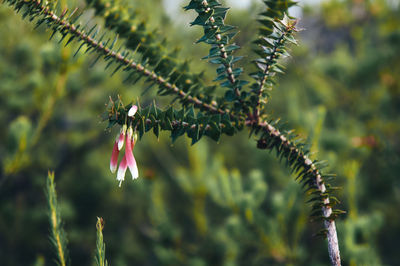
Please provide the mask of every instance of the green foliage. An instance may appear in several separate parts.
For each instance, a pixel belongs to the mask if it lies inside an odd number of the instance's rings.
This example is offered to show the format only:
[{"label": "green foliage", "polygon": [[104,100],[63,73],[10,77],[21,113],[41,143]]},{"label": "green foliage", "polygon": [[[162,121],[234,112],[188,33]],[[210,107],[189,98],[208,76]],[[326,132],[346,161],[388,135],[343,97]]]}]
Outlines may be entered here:
[{"label": "green foliage", "polygon": [[[117,45],[118,36],[104,40],[106,33],[105,31],[100,37],[99,29],[96,25],[89,27],[87,22],[85,27],[81,27],[81,24],[75,25],[76,22],[82,14],[76,15],[76,9],[70,13],[68,9],[64,9],[59,16],[55,10],[54,12],[48,2],[11,0],[6,2],[13,7],[18,12],[24,7],[22,18],[28,17],[31,21],[36,20],[36,27],[44,24],[53,31],[52,37],[57,31],[62,35],[60,42],[67,38],[66,46],[76,38],[81,44],[75,53],[76,55],[85,44],[87,46],[86,53],[90,51],[98,53],[97,59],[93,62],[96,63],[101,56],[107,63],[106,69],[112,65],[115,67],[111,74],[112,75],[121,69],[130,73],[127,79],[135,83],[144,77],[150,85],[149,88],[156,84],[159,86],[158,94],[163,95],[168,95],[173,94],[180,98],[183,105],[192,104],[197,107],[216,113],[220,112],[223,113],[219,108],[203,102],[195,96],[188,94],[189,87],[193,88],[197,88],[200,84],[192,83],[190,79],[184,79],[179,72],[175,73],[166,62],[168,59],[158,61],[153,72],[145,67],[148,63],[147,57],[142,61],[143,65],[136,62],[128,50],[123,50],[123,46],[113,50]],[[182,88],[177,87],[177,83],[186,85]],[[210,93],[213,89],[212,87],[206,89]],[[137,49],[140,44],[136,44]],[[197,89],[192,90],[197,91]]]},{"label": "green foliage", "polygon": [[185,8],[185,10],[189,10],[193,9],[199,14],[191,24],[192,25],[198,25],[202,26],[204,30],[204,34],[201,38],[197,40],[197,44],[203,42],[212,46],[209,52],[209,54],[202,59],[209,59],[210,63],[220,65],[217,69],[217,78],[213,81],[221,81],[220,85],[227,88],[225,95],[225,102],[234,102],[234,110],[239,112],[243,108],[242,103],[243,99],[246,98],[246,92],[241,92],[242,87],[248,83],[247,81],[238,79],[243,70],[243,68],[234,68],[234,63],[238,62],[243,57],[233,56],[233,52],[241,47],[230,42],[238,32],[235,27],[224,23],[228,9],[221,6],[220,2],[215,0],[208,1],[192,0]]},{"label": "green foliage", "polygon": [[[64,231],[57,200],[57,194],[55,186],[54,177],[54,172],[49,172],[47,179],[46,196],[47,194],[49,208],[48,213],[50,223],[51,233],[51,241],[58,257],[57,264],[63,266],[69,265],[69,254],[67,248],[67,240],[65,231]],[[97,233],[96,247],[95,258],[96,265],[101,266],[106,266],[109,264],[105,258],[105,245],[103,239],[103,233],[104,223],[103,219],[98,217],[96,225]]]},{"label": "green foliage", "polygon": [[[197,262],[206,265],[217,263],[221,265],[263,265],[271,263],[290,263],[302,261],[301,249],[298,245],[298,233],[305,224],[306,210],[302,208],[303,204],[294,201],[295,195],[302,194],[295,183],[288,184],[283,191],[271,192],[260,171],[252,170],[244,177],[237,169],[227,170],[223,157],[209,158],[209,152],[203,142],[201,142],[188,150],[189,168],[178,168],[176,174],[163,180],[152,190],[151,219],[159,235],[155,237],[166,242],[170,242],[174,249],[167,248],[162,242],[157,243],[156,252],[157,258],[165,263],[185,265]],[[164,199],[170,199],[172,194],[180,199],[179,203],[169,202]],[[286,231],[289,224],[297,224],[291,232]],[[267,206],[268,214],[263,210],[262,206]]]},{"label": "green foliage", "polygon": [[[349,212],[337,221],[344,264],[397,264],[396,236],[398,232],[399,189],[396,174],[398,170],[398,46],[398,8],[381,1],[362,4],[351,1],[327,1],[320,10],[305,9],[305,18],[299,21],[307,30],[299,33],[301,46],[292,50],[294,58],[286,68],[285,78],[280,78],[280,86],[270,74],[261,100],[270,102],[266,109],[260,104],[261,124],[246,122],[246,111],[235,106],[255,106],[258,91],[251,91],[258,80],[240,90],[248,94],[242,105],[235,97],[232,103],[213,93],[224,89],[218,83],[206,84],[214,78],[206,72],[201,76],[192,73],[194,59],[182,64],[182,52],[167,47],[180,41],[193,57],[204,57],[203,43],[190,50],[194,35],[177,26],[154,31],[142,14],[149,14],[161,20],[162,8],[150,11],[136,1],[134,10],[127,12],[130,2],[90,2],[98,17],[88,19],[86,12],[73,25],[88,32],[96,24],[107,27],[102,43],[109,48],[115,39],[112,31],[119,35],[112,50],[132,50],[128,57],[144,68],[119,71],[109,77],[119,65],[110,57],[106,63],[101,59],[89,69],[98,56],[93,46],[84,56],[85,46],[72,58],[83,41],[77,36],[64,48],[70,37],[55,33],[52,42],[46,42],[50,35],[43,30],[54,22],[45,21],[35,32],[29,23],[23,23],[6,8],[0,8],[1,37],[0,72],[0,119],[3,123],[0,133],[1,178],[0,183],[0,239],[0,256],[4,265],[50,265],[54,256],[49,253],[47,240],[42,237],[48,232],[43,198],[39,197],[43,187],[43,172],[50,168],[60,173],[58,183],[64,197],[59,207],[68,226],[69,248],[73,261],[88,264],[92,262],[94,243],[91,220],[100,214],[107,219],[107,254],[114,265],[136,264],[140,265],[195,264],[260,265],[271,264],[324,265],[327,260],[321,241],[310,236],[318,231],[315,223],[306,221],[311,208],[304,204],[302,189],[288,179],[289,172],[275,163],[276,156],[286,162],[309,191],[318,211],[326,195],[312,189],[315,177],[303,156],[307,156],[326,180],[332,168],[338,173],[337,185],[345,188],[336,193],[342,200],[340,207]],[[104,110],[105,99],[111,95],[128,103],[147,89],[151,95],[141,96],[141,109],[132,120],[143,139],[134,147],[142,179],[117,191],[107,168],[112,136],[103,133],[96,116]],[[243,31],[234,39],[238,48],[230,56],[246,56],[234,64],[245,68],[241,75],[254,72],[246,66],[251,47],[248,42],[265,38],[279,30],[287,6],[281,4],[282,12],[261,17],[272,31],[260,31],[260,36]],[[257,4],[252,11],[230,11],[223,24],[237,24],[241,30],[252,24],[249,19],[261,8]],[[123,125],[128,106],[110,104],[104,117],[113,125]],[[203,149],[207,138],[189,149],[182,145],[185,140],[180,135],[189,136],[194,144],[205,134],[220,143]],[[240,131],[246,126],[256,138],[260,149],[276,150],[270,155],[255,148]],[[154,70],[162,57],[165,68],[186,79],[165,77]],[[158,107],[154,104],[152,86],[173,97],[156,98]],[[163,85],[148,79],[153,72],[168,82]],[[161,131],[169,131],[175,145],[171,148]],[[289,39],[279,48],[281,59],[285,57]],[[324,164],[315,157],[328,159],[330,166],[321,173]],[[270,11],[283,1],[270,1],[266,10]],[[60,16],[63,11],[55,4],[48,6]],[[120,83],[131,75],[131,81],[140,80],[132,85]],[[266,113],[285,118],[281,124]],[[114,62],[114,68],[103,71],[108,62]],[[313,145],[303,146],[305,135]],[[124,23],[138,30],[123,30]],[[224,134],[234,134],[233,138],[219,138]],[[21,14],[26,11],[26,3],[21,4]],[[268,62],[268,53],[259,56]],[[183,170],[188,158],[191,167]],[[338,202],[330,195],[330,205]],[[171,105],[171,99],[176,96],[179,100]],[[197,70],[205,65],[195,62]],[[255,51],[267,51],[258,46]],[[169,36],[169,43],[162,37]],[[295,132],[285,128],[297,128]]]},{"label": "green foliage", "polygon": [[[284,17],[283,21],[275,21],[272,27],[272,33],[257,40],[256,42],[260,48],[255,51],[262,58],[254,60],[258,70],[258,71],[250,75],[257,81],[251,85],[253,94],[250,100],[250,104],[253,108],[255,116],[259,117],[263,106],[266,102],[266,98],[269,89],[270,91],[275,84],[273,77],[278,73],[283,73],[284,67],[276,62],[281,58],[289,56],[288,52],[286,50],[286,41],[296,45],[297,43],[292,34],[295,29],[296,22],[290,21],[288,17]],[[269,25],[272,22],[269,20],[261,20],[265,25]]]},{"label": "green foliage", "polygon": [[257,81],[251,85],[251,92],[252,94],[248,103],[247,104],[252,107],[254,116],[257,120],[261,116],[264,105],[267,101],[268,91],[276,84],[272,78],[278,73],[283,73],[284,67],[278,63],[278,58],[290,56],[286,50],[286,41],[297,45],[297,43],[293,36],[293,31],[296,31],[296,21],[291,21],[287,15],[288,9],[297,3],[290,0],[285,0],[273,1],[268,0],[263,1],[267,8],[266,10],[259,15],[262,17],[258,20],[262,26],[259,29],[259,38],[253,42],[258,45],[254,52],[261,57],[254,61],[258,70],[250,75]]},{"label": "green foliage", "polygon": [[[319,156],[327,158],[331,168],[338,169],[337,185],[342,186],[344,190],[338,194],[349,214],[343,222],[338,225],[339,236],[343,241],[342,249],[344,258],[348,258],[349,265],[366,265],[396,264],[395,252],[388,243],[396,240],[391,235],[398,232],[398,222],[389,222],[397,219],[390,214],[394,208],[398,207],[397,193],[398,187],[394,174],[398,169],[398,155],[394,155],[393,151],[398,149],[398,143],[394,137],[399,132],[397,111],[398,97],[398,80],[393,73],[399,73],[398,58],[398,30],[392,27],[400,21],[394,18],[399,10],[380,1],[359,5],[350,1],[334,1],[323,4],[320,17],[312,16],[315,22],[307,21],[303,26],[309,30],[303,32],[305,42],[314,36],[322,36],[313,43],[297,50],[293,56],[298,59],[288,67],[286,79],[281,79],[281,83],[270,108],[284,113],[288,120],[294,122],[299,134],[304,136],[308,132],[316,128],[320,109],[325,109],[326,113],[317,148]],[[353,8],[361,8],[363,15],[357,16],[349,11]],[[316,25],[322,25],[320,29],[314,32],[309,29]],[[310,137],[315,141],[315,134]]]},{"label": "green foliage", "polygon": [[262,0],[266,6],[266,10],[260,14],[262,17],[258,20],[261,25],[259,31],[260,36],[266,37],[274,33],[276,26],[275,19],[282,20],[287,13],[289,8],[297,4],[296,2],[291,0]]},{"label": "green foliage", "polygon": [[[209,54],[205,59],[210,59],[210,63],[221,65],[217,70],[218,77],[215,81],[226,80],[219,85],[229,88],[225,94],[225,103],[222,108],[203,102],[195,96],[187,89],[177,88],[176,83],[182,76],[172,75],[173,71],[164,62],[163,57],[151,72],[146,65],[154,65],[146,54],[139,64],[130,56],[128,50],[120,51],[123,47],[113,50],[117,43],[118,35],[113,40],[109,39],[103,41],[105,34],[97,38],[99,32],[94,25],[90,29],[86,26],[81,29],[75,23],[82,14],[75,15],[76,9],[70,13],[65,9],[58,16],[53,4],[34,0],[30,1],[9,0],[5,1],[18,12],[24,7],[22,18],[28,17],[31,21],[36,20],[36,26],[44,24],[53,31],[52,38],[57,32],[61,34],[60,43],[68,36],[65,47],[76,38],[80,44],[75,56],[84,45],[88,46],[86,52],[91,50],[96,52],[98,56],[95,62],[102,56],[108,62],[106,69],[113,64],[117,64],[111,76],[121,68],[131,72],[127,79],[133,79],[136,84],[142,77],[152,86],[157,83],[159,89],[157,93],[161,95],[173,94],[183,102],[183,110],[175,111],[171,108],[163,113],[154,104],[136,115],[134,119],[129,119],[126,110],[119,110],[124,105],[120,101],[116,104],[111,100],[108,118],[110,127],[115,124],[132,125],[135,131],[139,128],[140,137],[152,128],[154,133],[158,137],[160,130],[171,130],[172,141],[185,133],[192,139],[192,144],[196,143],[203,135],[208,135],[213,139],[218,141],[222,132],[232,136],[236,129],[241,130],[245,125],[249,126],[251,132],[262,132],[257,148],[265,149],[276,149],[278,158],[286,158],[287,164],[294,172],[299,171],[298,177],[304,184],[309,192],[315,195],[312,215],[324,220],[325,227],[334,226],[333,220],[344,211],[331,209],[339,201],[330,195],[332,191],[325,185],[324,176],[318,168],[319,161],[311,161],[308,157],[308,151],[295,144],[295,140],[282,135],[280,131],[266,121],[262,121],[260,116],[263,87],[269,74],[280,71],[276,58],[285,53],[284,40],[293,40],[291,34],[295,29],[295,24],[286,17],[284,21],[275,24],[276,32],[271,33],[266,40],[274,47],[271,51],[264,49],[261,55],[267,58],[258,62],[258,66],[263,63],[261,70],[257,75],[259,87],[253,113],[245,100],[250,95],[241,88],[249,82],[238,79],[243,69],[232,67],[240,58],[231,54],[240,47],[230,43],[236,32],[233,27],[224,23],[228,8],[222,8],[220,3],[216,0],[206,1],[193,0],[184,8],[187,10],[194,9],[199,15],[190,25],[201,25],[204,29],[204,36],[197,41],[212,45]],[[332,231],[324,230],[327,234],[328,240],[336,237],[336,229]],[[195,87],[203,85],[199,83],[191,84],[190,79],[183,82]],[[123,34],[127,33],[128,28],[117,27]],[[204,113],[195,114],[194,107],[200,108]],[[102,8],[102,2],[94,2],[101,12]],[[335,261],[341,258],[337,255],[337,259],[331,256],[332,264],[337,265]],[[231,110],[224,109],[228,102],[233,102],[233,106],[228,106]],[[124,179],[119,170],[117,180]],[[280,12],[283,7],[279,4],[275,7]],[[136,41],[135,53],[141,43]],[[219,115],[210,116],[210,114],[224,114],[223,118]],[[336,252],[330,254],[338,254],[338,248],[336,244]],[[191,108],[185,110],[189,103]],[[327,241],[332,244],[338,241]],[[234,128],[231,121],[235,122]],[[269,27],[268,23],[263,25]],[[132,28],[129,22],[128,27]]]},{"label": "green foliage", "polygon": [[178,137],[186,133],[188,137],[192,139],[192,144],[196,143],[203,135],[207,136],[216,141],[220,139],[221,134],[234,135],[235,131],[235,127],[230,118],[227,114],[222,115],[218,114],[205,116],[201,113],[196,113],[193,107],[187,109],[175,110],[172,106],[164,111],[157,107],[155,103],[143,108],[139,105],[137,113],[134,117],[128,117],[127,114],[132,105],[124,106],[120,99],[113,101],[111,98],[106,115],[109,122],[109,128],[116,124],[124,125],[128,124],[135,128],[139,134],[140,138],[151,129],[157,138],[162,130],[171,132],[171,138],[174,142]]},{"label": "green foliage", "polygon": [[[125,39],[125,47],[136,53],[140,54],[140,64],[154,68],[154,72],[159,74],[168,80],[171,84],[175,84],[178,88],[205,103],[211,104],[214,99],[213,92],[216,86],[211,86],[207,87],[203,82],[203,74],[193,74],[190,70],[188,61],[181,62],[177,57],[179,53],[177,48],[171,51],[166,48],[166,39],[160,39],[161,33],[153,30],[148,29],[148,24],[138,18],[135,12],[125,8],[124,3],[114,2],[111,6],[110,2],[101,0],[87,0],[87,4],[95,9],[96,15],[101,16],[105,22],[105,27],[117,33],[120,39]],[[163,95],[176,94],[170,90],[160,88],[159,93]],[[146,86],[145,92],[156,84],[150,82]],[[181,103],[186,106],[191,102],[181,99]],[[133,81],[140,76],[135,77],[131,77]]]}]

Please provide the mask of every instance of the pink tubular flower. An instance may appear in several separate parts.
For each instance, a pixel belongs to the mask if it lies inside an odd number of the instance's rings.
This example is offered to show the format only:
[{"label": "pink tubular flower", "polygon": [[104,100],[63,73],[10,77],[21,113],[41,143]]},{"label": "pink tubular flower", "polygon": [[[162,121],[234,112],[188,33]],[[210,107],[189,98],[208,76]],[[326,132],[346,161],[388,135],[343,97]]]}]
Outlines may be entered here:
[{"label": "pink tubular flower", "polygon": [[126,156],[124,156],[120,163],[118,170],[117,177],[117,181],[119,181],[119,185],[121,188],[121,184],[123,180],[124,182],[125,175],[127,168],[127,163]]},{"label": "pink tubular flower", "polygon": [[135,144],[136,134],[134,135],[131,125],[127,131],[127,125],[124,125],[121,130],[120,134],[117,137],[114,144],[110,162],[110,169],[112,173],[116,173],[118,161],[119,152],[122,148],[125,141],[126,142],[125,153],[119,165],[117,173],[117,181],[119,181],[119,185],[120,187],[125,178],[126,171],[128,167],[131,173],[133,180],[139,177],[138,169],[137,166],[136,161],[133,155],[133,148]]},{"label": "pink tubular flower", "polygon": [[129,109],[128,114],[129,117],[133,117],[137,111],[138,109],[139,108],[135,105],[131,105],[133,106]]},{"label": "pink tubular flower", "polygon": [[123,148],[125,136],[126,134],[127,127],[125,124],[121,129],[120,134],[118,140],[118,150],[121,150]]},{"label": "pink tubular flower", "polygon": [[126,161],[130,171],[133,179],[135,179],[139,177],[138,170],[137,166],[136,161],[133,155],[133,148],[135,144],[132,127],[130,127],[127,132],[126,142],[125,155]]},{"label": "pink tubular flower", "polygon": [[110,162],[110,169],[112,173],[115,173],[117,169],[118,159],[119,154],[118,141],[118,137],[117,137],[114,143],[113,149]]}]

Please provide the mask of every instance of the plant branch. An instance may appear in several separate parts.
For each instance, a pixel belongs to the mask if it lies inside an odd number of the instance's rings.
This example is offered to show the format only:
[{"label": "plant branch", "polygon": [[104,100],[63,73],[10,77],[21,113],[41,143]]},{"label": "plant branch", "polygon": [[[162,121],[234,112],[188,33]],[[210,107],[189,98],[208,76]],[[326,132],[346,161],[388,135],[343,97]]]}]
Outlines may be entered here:
[{"label": "plant branch", "polygon": [[218,64],[217,72],[218,76],[214,81],[221,81],[227,79],[219,85],[228,88],[225,94],[225,100],[235,103],[233,110],[238,111],[247,110],[240,91],[243,85],[247,84],[247,81],[237,79],[244,70],[241,68],[234,68],[234,63],[240,60],[243,57],[237,57],[233,56],[233,52],[241,47],[230,42],[236,34],[236,27],[228,25],[224,23],[228,8],[221,7],[220,1],[214,0],[192,0],[185,8],[185,10],[194,9],[198,14],[197,18],[190,25],[199,25],[203,27],[204,31],[204,36],[200,38],[197,42],[204,42],[211,45],[211,48],[208,55],[202,59],[210,59],[209,62],[213,64]]},{"label": "plant branch", "polygon": [[161,34],[155,30],[148,29],[146,21],[139,21],[137,18],[137,12],[133,12],[124,4],[115,1],[111,6],[108,0],[85,0],[89,7],[93,7],[96,15],[104,19],[106,28],[117,33],[120,39],[125,39],[125,47],[141,54],[141,61],[153,67],[155,72],[162,76],[168,75],[170,80],[174,80],[173,83],[184,90],[188,94],[208,104],[217,105],[213,99],[214,95],[208,92],[215,90],[215,86],[211,86],[207,87],[202,80],[202,73],[192,73],[187,60],[181,62],[176,55],[177,48],[170,52],[167,48],[167,40],[158,38]]},{"label": "plant branch", "polygon": [[104,43],[98,41],[78,28],[80,26],[76,26],[63,18],[66,13],[66,9],[61,16],[57,16],[48,6],[43,6],[41,0],[35,0],[23,1],[18,0],[14,1],[8,1],[12,4],[16,4],[16,9],[19,10],[25,4],[33,16],[44,15],[44,20],[49,20],[53,24],[53,28],[57,28],[56,31],[60,32],[65,36],[66,32],[79,39],[90,48],[94,50],[107,59],[112,59],[123,67],[125,67],[125,70],[129,69],[139,73],[145,76],[150,80],[173,92],[184,101],[191,103],[197,107],[212,113],[217,113],[224,114],[226,111],[212,105],[204,102],[199,99],[188,94],[174,84],[172,84],[163,78],[139,63],[134,62],[133,59],[129,59],[120,53],[113,50]]},{"label": "plant branch", "polygon": [[263,132],[263,136],[258,142],[258,148],[263,149],[271,149],[275,148],[281,155],[285,157],[292,169],[296,169],[301,172],[296,179],[300,179],[300,180],[310,193],[317,197],[310,201],[315,201],[313,210],[321,209],[322,213],[316,212],[311,216],[324,220],[324,228],[323,233],[327,238],[329,255],[333,266],[341,265],[339,248],[336,228],[334,219],[344,211],[336,210],[331,209],[339,201],[334,197],[329,195],[330,192],[325,185],[320,169],[317,168],[318,161],[313,161],[308,157],[307,153],[302,151],[295,143],[291,141],[277,129],[267,122],[247,121],[246,125],[255,129]]},{"label": "plant branch", "polygon": [[[225,61],[228,57],[228,55],[225,49],[225,45],[221,42],[222,38],[221,34],[220,33],[216,33],[215,38],[217,42],[219,42],[220,43],[216,44],[219,50],[220,54],[219,56],[224,60],[221,64],[225,67],[225,71],[227,75],[227,78],[231,84],[234,88],[235,92],[238,97],[240,96],[239,88],[236,85],[236,79],[234,75],[232,70],[233,64]],[[215,23],[216,21],[215,16],[211,16],[209,19],[209,26],[214,29],[219,27],[220,26]],[[208,2],[206,1],[202,1],[202,5],[204,6],[205,10],[206,13],[211,12],[212,6],[210,9]]]},{"label": "plant branch", "polygon": [[[139,105],[136,116],[127,119],[128,107],[112,102],[112,107],[107,116],[110,127],[116,124],[125,125],[127,122],[138,130],[140,136],[152,129],[157,138],[160,130],[169,130],[173,140],[186,133],[192,140],[192,144],[196,143],[204,134],[217,141],[222,133],[233,136],[237,131],[242,129],[244,124],[257,134],[261,133],[257,147],[261,149],[276,149],[277,157],[285,158],[292,171],[298,173],[297,177],[312,197],[313,211],[311,216],[323,220],[324,232],[328,239],[328,248],[332,265],[340,265],[340,257],[336,229],[334,219],[343,212],[332,208],[339,201],[331,195],[333,188],[325,184],[324,178],[328,176],[321,173],[321,162],[311,160],[307,152],[300,148],[302,144],[296,144],[296,140],[284,135],[270,123],[261,120],[260,110],[265,86],[273,72],[281,71],[276,63],[278,56],[285,54],[284,45],[286,40],[292,42],[290,34],[294,29],[295,23],[289,20],[287,24],[276,21],[275,27],[261,38],[262,56],[257,62],[262,64],[261,69],[256,75],[257,83],[253,84],[251,107],[253,107],[253,114],[244,104],[240,90],[247,81],[237,79],[242,71],[241,67],[233,70],[233,64],[241,58],[232,56],[232,52],[240,47],[233,45],[227,45],[237,32],[230,32],[234,27],[224,24],[225,15],[228,9],[219,7],[221,4],[216,0],[192,0],[185,9],[195,9],[199,14],[192,25],[201,25],[204,29],[204,36],[199,40],[212,45],[209,55],[205,58],[212,58],[209,62],[220,65],[217,71],[219,75],[216,80],[226,80],[220,85],[229,88],[224,100],[234,102],[233,112],[226,109],[222,109],[212,103],[206,102],[192,93],[189,86],[177,86],[176,80],[172,81],[170,72],[158,71],[157,65],[153,70],[148,69],[149,64],[136,62],[128,57],[128,53],[113,50],[116,39],[109,45],[101,39],[95,39],[96,33],[91,35],[92,28],[87,34],[84,29],[74,25],[70,14],[67,18],[65,9],[59,17],[52,9],[50,5],[40,0],[5,0],[18,11],[25,6],[23,17],[28,16],[31,20],[38,18],[38,26],[45,21],[48,27],[62,35],[61,42],[67,35],[71,35],[67,43],[74,39],[79,39],[81,46],[86,45],[88,49],[96,52],[107,60],[118,65],[115,71],[121,68],[138,73],[138,77],[145,77],[152,85],[158,84],[160,88],[159,94],[173,94],[177,96],[184,107],[180,110],[176,110],[171,107],[163,112],[154,104],[143,109]],[[65,240],[59,216],[56,210],[56,198],[54,184],[54,175],[49,175],[48,183],[49,197],[49,205],[51,212],[51,221],[55,245],[57,247],[61,265],[65,266]],[[267,19],[264,25],[275,23]],[[195,113],[194,107],[200,108],[200,112]],[[247,98],[246,92],[242,92],[243,98]],[[270,4],[276,1],[263,1]],[[248,118],[245,122],[244,116]]]},{"label": "plant branch", "polygon": [[134,117],[127,116],[131,105],[124,106],[121,100],[114,101],[110,99],[107,112],[103,118],[109,120],[109,128],[116,124],[123,125],[128,124],[136,129],[140,137],[150,130],[158,137],[161,130],[171,132],[171,136],[173,141],[178,137],[186,133],[188,137],[192,139],[192,144],[196,143],[203,135],[210,137],[217,142],[222,134],[233,135],[240,126],[241,121],[235,119],[231,120],[231,115],[225,114],[219,114],[205,115],[200,112],[196,113],[194,108],[183,108],[179,110],[175,109],[171,106],[165,110],[158,108],[155,103],[143,108],[139,105],[137,112]]},{"label": "plant branch", "polygon": [[[262,53],[268,54],[264,61],[256,61],[257,66],[262,69],[262,75],[256,75],[258,82],[258,86],[255,92],[257,94],[256,99],[256,103],[254,107],[254,115],[255,119],[259,119],[260,115],[261,108],[261,104],[263,101],[263,94],[267,80],[275,74],[273,67],[277,61],[284,51],[283,47],[284,48],[287,37],[291,35],[293,31],[297,31],[295,28],[297,21],[290,21],[288,19],[286,24],[280,21],[275,22],[279,25],[274,28],[279,31],[276,32],[280,32],[280,36],[275,40],[271,39],[268,41],[272,43],[272,52],[270,48],[263,48]],[[283,31],[281,29],[283,25]],[[264,38],[264,41],[268,40]],[[269,55],[267,51],[270,51]]]}]

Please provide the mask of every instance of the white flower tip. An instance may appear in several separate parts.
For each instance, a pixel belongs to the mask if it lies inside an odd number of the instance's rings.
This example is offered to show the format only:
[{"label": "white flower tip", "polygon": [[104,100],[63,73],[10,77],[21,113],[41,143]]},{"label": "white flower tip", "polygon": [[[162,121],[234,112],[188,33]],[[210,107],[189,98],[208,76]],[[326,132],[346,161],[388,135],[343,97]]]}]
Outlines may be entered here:
[{"label": "white flower tip", "polygon": [[120,180],[119,182],[119,186],[120,188],[123,180]]},{"label": "white flower tip", "polygon": [[124,181],[125,172],[123,171],[118,170],[117,176],[117,180],[121,182]]},{"label": "white flower tip", "polygon": [[117,166],[115,165],[110,165],[110,169],[111,173],[115,173],[117,169]]},{"label": "white flower tip", "polygon": [[139,174],[137,173],[133,175],[132,176],[133,181],[134,180],[139,178]]},{"label": "white flower tip", "polygon": [[125,177],[126,168],[120,166],[117,173],[117,181],[121,182],[124,181]]},{"label": "white flower tip", "polygon": [[129,167],[130,172],[133,180],[138,178],[139,176],[137,165],[136,164],[132,167]]},{"label": "white flower tip", "polygon": [[129,117],[133,117],[136,113],[138,109],[139,108],[135,105],[131,105],[133,106],[129,109],[128,114]]}]

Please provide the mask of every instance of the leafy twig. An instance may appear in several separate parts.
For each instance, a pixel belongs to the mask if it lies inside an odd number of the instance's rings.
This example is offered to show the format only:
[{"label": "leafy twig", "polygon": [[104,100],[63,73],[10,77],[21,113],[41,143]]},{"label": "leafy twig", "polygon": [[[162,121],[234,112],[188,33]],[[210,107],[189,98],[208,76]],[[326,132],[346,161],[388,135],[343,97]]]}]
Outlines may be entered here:
[{"label": "leafy twig", "polygon": [[298,147],[295,143],[273,126],[267,122],[247,121],[247,125],[262,133],[257,145],[259,149],[274,149],[278,152],[278,157],[284,157],[292,170],[298,173],[297,179],[301,182],[308,192],[313,197],[308,201],[313,203],[313,213],[310,215],[316,219],[323,219],[324,229],[319,233],[328,238],[328,250],[332,265],[336,266],[341,265],[339,248],[335,222],[336,217],[345,211],[331,208],[340,202],[330,194],[336,189],[325,185],[324,177],[329,177],[329,175],[324,175],[318,167],[321,163],[317,161],[312,161],[309,157],[307,152]]},{"label": "leafy twig", "polygon": [[97,221],[96,225],[97,233],[96,246],[95,257],[96,265],[99,266],[107,266],[109,265],[105,257],[105,244],[103,238],[103,234],[104,222],[103,218],[97,217]]},{"label": "leafy twig", "polygon": [[46,185],[47,191],[47,195],[49,211],[49,219],[51,227],[51,241],[56,251],[58,259],[57,263],[62,266],[68,265],[69,257],[68,259],[67,241],[66,234],[63,228],[61,219],[58,207],[56,190],[54,180],[54,172],[49,172],[48,175]]}]

